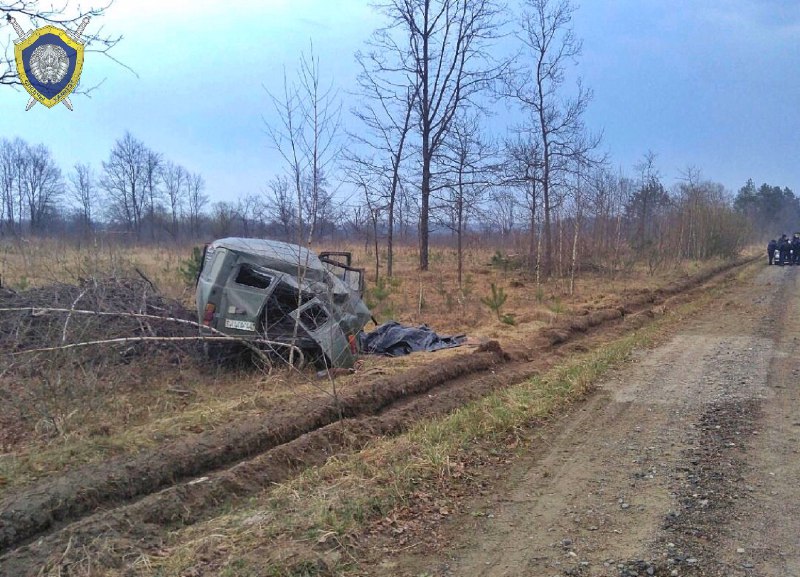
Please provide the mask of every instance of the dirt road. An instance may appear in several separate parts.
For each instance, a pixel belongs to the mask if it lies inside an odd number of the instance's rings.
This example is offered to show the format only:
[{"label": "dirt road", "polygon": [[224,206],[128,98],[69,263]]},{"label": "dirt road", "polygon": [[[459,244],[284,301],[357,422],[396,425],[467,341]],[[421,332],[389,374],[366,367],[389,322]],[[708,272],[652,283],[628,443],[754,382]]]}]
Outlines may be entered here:
[{"label": "dirt road", "polygon": [[800,300],[800,268],[765,267],[708,308],[660,347],[640,354],[630,365],[609,377],[590,401],[564,417],[558,426],[544,434],[534,454],[524,457],[489,494],[469,502],[466,513],[451,520],[445,529],[450,544],[438,554],[412,554],[386,562],[383,569],[395,575],[487,576],[691,576],[800,576]]}]

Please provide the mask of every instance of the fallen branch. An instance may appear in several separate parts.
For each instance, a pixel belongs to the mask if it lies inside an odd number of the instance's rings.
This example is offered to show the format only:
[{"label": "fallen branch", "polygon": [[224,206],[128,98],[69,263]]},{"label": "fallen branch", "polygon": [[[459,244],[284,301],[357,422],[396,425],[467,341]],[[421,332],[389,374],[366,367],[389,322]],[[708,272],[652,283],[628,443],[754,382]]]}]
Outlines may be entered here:
[{"label": "fallen branch", "polygon": [[159,292],[156,286],[138,267],[134,267],[135,272],[146,282],[148,283],[153,291],[157,293]]},{"label": "fallen branch", "polygon": [[[7,353],[10,356],[64,350],[83,347],[107,344],[119,344],[143,342],[173,342],[198,341],[218,341],[239,342],[245,344],[259,344],[274,347],[281,347],[293,350],[299,355],[301,364],[304,364],[304,357],[301,349],[295,345],[262,339],[250,339],[246,340],[230,336],[212,336],[198,335],[199,336],[163,337],[144,336],[138,337],[126,337],[80,342],[57,346],[39,348]],[[259,349],[254,349],[260,353]]]},{"label": "fallen branch", "polygon": [[295,351],[299,356],[300,360],[299,367],[305,366],[305,359],[301,349],[295,345],[263,339],[249,339],[230,336],[214,328],[186,319],[167,317],[142,313],[98,311],[74,309],[43,307],[11,307],[9,308],[0,308],[0,313],[28,312],[33,316],[39,316],[49,313],[58,313],[71,315],[78,314],[97,316],[126,317],[130,318],[158,320],[182,324],[209,331],[213,334],[219,336],[213,337],[202,335],[195,337],[127,337],[119,339],[113,339],[90,341],[57,347],[52,347],[22,351],[9,354],[16,355],[32,352],[45,352],[90,345],[112,343],[122,343],[130,341],[207,340],[222,340],[242,343],[264,361],[268,362],[261,350],[253,343],[286,348]]},{"label": "fallen branch", "polygon": [[76,309],[41,307],[13,307],[11,308],[0,308],[0,313],[24,312],[28,312],[33,316],[40,316],[49,313],[56,313],[79,314],[101,316],[140,318],[152,319],[184,324],[209,331],[222,336],[230,336],[218,330],[191,320],[172,317],[167,317],[143,313],[99,311]]},{"label": "fallen branch", "polygon": [[66,343],[67,331],[68,325],[75,309],[75,307],[78,302],[86,293],[88,289],[84,289],[73,302],[71,307],[69,310],[67,318],[66,318],[62,332],[62,343]]}]

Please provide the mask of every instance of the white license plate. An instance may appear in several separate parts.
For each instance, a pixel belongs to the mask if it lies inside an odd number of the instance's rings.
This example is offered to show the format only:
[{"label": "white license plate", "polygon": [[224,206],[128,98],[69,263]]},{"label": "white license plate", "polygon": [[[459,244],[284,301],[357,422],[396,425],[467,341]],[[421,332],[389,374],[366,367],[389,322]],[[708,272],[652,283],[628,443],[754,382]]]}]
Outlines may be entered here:
[{"label": "white license plate", "polygon": [[250,321],[246,321],[231,319],[225,319],[225,327],[230,328],[247,331],[255,332],[255,323]]}]

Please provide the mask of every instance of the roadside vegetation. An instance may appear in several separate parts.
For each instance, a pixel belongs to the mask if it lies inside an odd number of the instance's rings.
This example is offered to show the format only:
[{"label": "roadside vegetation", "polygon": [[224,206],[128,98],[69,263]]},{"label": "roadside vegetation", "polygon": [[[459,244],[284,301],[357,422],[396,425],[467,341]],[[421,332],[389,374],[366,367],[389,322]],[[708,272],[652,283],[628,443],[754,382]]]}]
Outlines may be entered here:
[{"label": "roadside vegetation", "polygon": [[[256,575],[294,576],[360,574],[357,559],[370,555],[369,547],[388,547],[387,552],[403,549],[403,527],[429,522],[431,530],[450,515],[464,511],[465,499],[482,481],[476,474],[480,464],[504,467],[517,451],[535,450],[537,429],[571,404],[589,395],[603,375],[627,362],[633,350],[652,347],[718,294],[712,289],[693,302],[677,305],[663,316],[638,331],[610,340],[590,352],[580,353],[540,375],[469,404],[447,416],[419,423],[407,433],[393,439],[378,439],[360,452],[330,459],[323,467],[311,469],[290,481],[262,493],[234,511],[185,530],[175,532],[162,555],[147,559],[154,569],[167,576],[212,570],[233,577]],[[428,513],[428,521],[421,520],[409,510]],[[466,511],[473,515],[485,515],[482,511]],[[372,531],[380,535],[371,539]]]}]

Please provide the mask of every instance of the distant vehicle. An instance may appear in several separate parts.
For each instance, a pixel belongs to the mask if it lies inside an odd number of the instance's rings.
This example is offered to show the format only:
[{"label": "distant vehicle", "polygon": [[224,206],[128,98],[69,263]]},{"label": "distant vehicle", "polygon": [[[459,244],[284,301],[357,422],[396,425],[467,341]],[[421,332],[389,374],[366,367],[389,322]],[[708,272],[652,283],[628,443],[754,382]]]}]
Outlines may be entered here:
[{"label": "distant vehicle", "polygon": [[[197,313],[201,324],[229,335],[245,338],[259,338],[297,346],[303,351],[304,357],[322,368],[352,366],[357,352],[357,334],[371,318],[371,313],[363,301],[364,271],[351,266],[351,254],[346,252],[323,252],[318,255],[301,246],[272,240],[244,238],[223,238],[206,245],[196,288]],[[286,358],[288,350],[278,347],[275,352]]]}]

